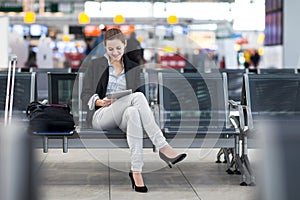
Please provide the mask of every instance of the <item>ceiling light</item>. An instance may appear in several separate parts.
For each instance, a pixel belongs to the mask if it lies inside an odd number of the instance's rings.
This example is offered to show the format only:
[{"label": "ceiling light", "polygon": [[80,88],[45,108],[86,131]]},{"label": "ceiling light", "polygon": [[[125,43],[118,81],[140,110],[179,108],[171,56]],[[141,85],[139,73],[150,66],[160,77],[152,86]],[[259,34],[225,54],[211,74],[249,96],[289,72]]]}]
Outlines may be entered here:
[{"label": "ceiling light", "polygon": [[114,23],[117,24],[123,24],[125,22],[125,18],[121,15],[116,15],[114,18]]},{"label": "ceiling light", "polygon": [[177,24],[178,23],[178,19],[177,16],[173,15],[172,15],[168,17],[167,20],[168,24]]},{"label": "ceiling light", "polygon": [[90,23],[90,19],[88,15],[86,13],[82,12],[80,14],[79,12],[78,18],[78,22],[81,24],[89,24]]},{"label": "ceiling light", "polygon": [[24,23],[34,23],[35,21],[35,13],[33,12],[25,12],[24,21]]}]

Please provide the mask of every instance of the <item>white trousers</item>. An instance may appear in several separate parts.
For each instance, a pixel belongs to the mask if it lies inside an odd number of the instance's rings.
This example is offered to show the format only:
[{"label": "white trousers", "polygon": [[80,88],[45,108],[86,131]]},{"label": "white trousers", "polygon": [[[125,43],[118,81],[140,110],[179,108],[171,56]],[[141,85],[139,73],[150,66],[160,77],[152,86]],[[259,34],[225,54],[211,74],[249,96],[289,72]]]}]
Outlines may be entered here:
[{"label": "white trousers", "polygon": [[136,92],[121,98],[117,100],[108,107],[103,107],[97,110],[94,114],[92,124],[94,129],[107,130],[113,129],[118,127],[122,130],[127,133],[127,141],[130,149],[131,157],[131,170],[141,172],[143,165],[143,129],[145,130],[154,145],[159,149],[167,145],[166,139],[163,135],[159,127],[156,123],[152,112],[149,106],[148,102],[143,93],[139,92]]}]

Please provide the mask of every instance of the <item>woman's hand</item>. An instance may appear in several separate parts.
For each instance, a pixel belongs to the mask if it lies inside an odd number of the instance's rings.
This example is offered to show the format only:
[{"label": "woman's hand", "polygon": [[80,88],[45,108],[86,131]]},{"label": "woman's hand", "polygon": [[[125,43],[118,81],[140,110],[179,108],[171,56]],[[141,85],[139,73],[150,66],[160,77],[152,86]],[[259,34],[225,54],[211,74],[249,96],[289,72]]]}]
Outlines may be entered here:
[{"label": "woman's hand", "polygon": [[115,100],[116,99],[109,99],[106,97],[102,99],[98,99],[96,102],[96,106],[105,107],[107,107],[112,104]]}]

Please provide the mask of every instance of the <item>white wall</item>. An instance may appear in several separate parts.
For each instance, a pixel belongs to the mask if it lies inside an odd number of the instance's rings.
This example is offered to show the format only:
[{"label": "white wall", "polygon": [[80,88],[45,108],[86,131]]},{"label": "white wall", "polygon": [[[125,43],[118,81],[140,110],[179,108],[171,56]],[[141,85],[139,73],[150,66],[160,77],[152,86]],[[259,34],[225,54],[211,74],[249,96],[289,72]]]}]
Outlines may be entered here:
[{"label": "white wall", "polygon": [[259,65],[260,68],[289,68],[284,66],[286,65],[283,64],[283,56],[282,50],[283,52],[283,47],[280,45],[276,45],[278,46],[268,46],[264,47],[264,54],[261,61]]},{"label": "white wall", "polygon": [[[226,56],[225,57],[226,68],[237,68],[237,61],[236,56],[237,58],[237,52],[234,50],[235,40],[234,38],[231,38],[227,39],[217,40],[218,51],[217,51],[219,54],[219,61],[221,60],[222,56]],[[219,66],[219,63],[218,64]]]},{"label": "white wall", "polygon": [[300,55],[300,29],[297,23],[299,19],[300,1],[292,1],[286,0],[284,1],[283,12],[283,20],[284,18],[283,29],[283,64],[285,68],[292,68],[298,65],[299,65]]},{"label": "white wall", "polygon": [[3,68],[8,67],[8,51],[9,53],[8,46],[8,36],[9,18],[4,16],[2,17],[0,17],[0,39],[1,37],[0,53],[1,57],[0,62],[0,68]]}]

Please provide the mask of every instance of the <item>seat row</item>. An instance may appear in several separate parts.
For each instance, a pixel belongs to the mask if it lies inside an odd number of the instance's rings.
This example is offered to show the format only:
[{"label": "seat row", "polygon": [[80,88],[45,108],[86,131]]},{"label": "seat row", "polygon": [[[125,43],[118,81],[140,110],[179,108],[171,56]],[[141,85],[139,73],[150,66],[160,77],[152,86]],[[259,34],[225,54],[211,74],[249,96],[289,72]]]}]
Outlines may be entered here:
[{"label": "seat row", "polygon": [[[257,124],[267,119],[278,119],[283,122],[290,119],[297,120],[300,108],[299,102],[300,94],[300,76],[296,74],[250,74],[244,73],[242,77],[240,102],[229,101],[227,72],[206,74],[190,73],[181,74],[175,71],[165,71],[149,70],[141,73],[144,92],[152,108],[158,123],[167,139],[174,147],[183,148],[220,148],[227,160],[227,173],[234,172],[243,174],[241,185],[247,185],[248,174],[250,177],[250,185],[255,185],[255,180],[248,156],[248,148],[254,147],[257,139],[253,136],[262,133]],[[48,81],[49,103],[59,103],[72,105],[72,112],[77,125],[75,134],[56,133],[50,134],[37,133],[36,143],[37,147],[43,147],[45,152],[50,148],[63,148],[65,153],[70,148],[119,148],[128,147],[126,140],[126,134],[119,130],[101,131],[84,126],[85,120],[85,108],[79,99],[84,72],[76,73],[48,73]],[[29,73],[17,73],[14,101],[14,109],[24,111],[30,101],[36,100],[36,72]],[[145,135],[144,146],[154,148],[150,140]],[[5,76],[0,74],[1,87],[5,85]],[[4,95],[1,95],[1,105],[4,101]],[[232,110],[238,110],[237,115],[233,114]],[[23,101],[18,101],[19,97]]]}]

